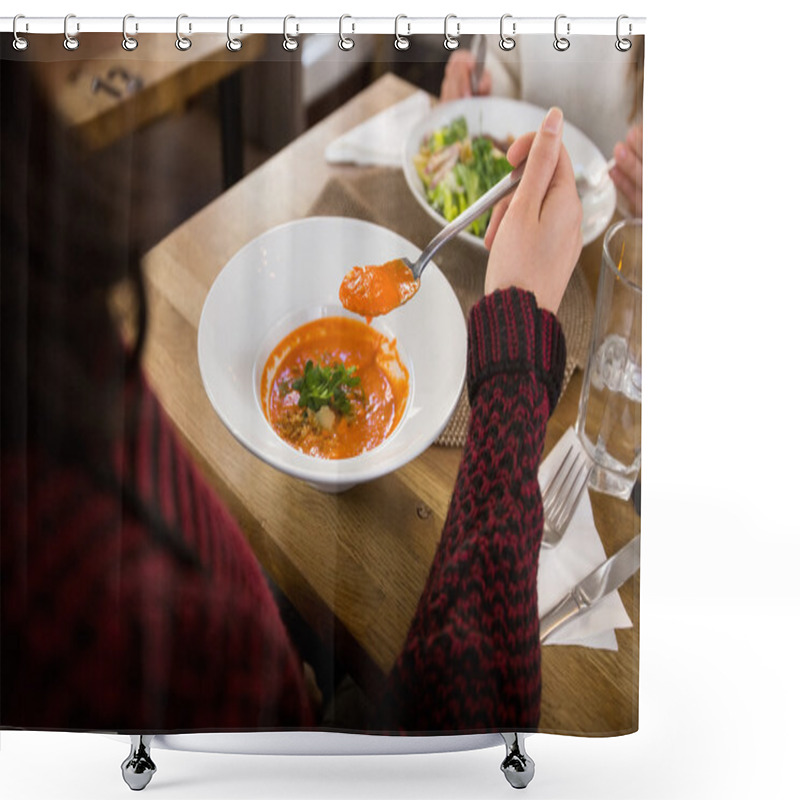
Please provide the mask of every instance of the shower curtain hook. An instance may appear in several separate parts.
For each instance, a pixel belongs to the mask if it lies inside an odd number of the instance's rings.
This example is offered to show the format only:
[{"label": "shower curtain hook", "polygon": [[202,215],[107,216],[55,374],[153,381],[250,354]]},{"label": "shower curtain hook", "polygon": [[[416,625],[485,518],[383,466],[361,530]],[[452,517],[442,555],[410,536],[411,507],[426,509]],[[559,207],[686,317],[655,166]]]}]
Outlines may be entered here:
[{"label": "shower curtain hook", "polygon": [[[293,51],[297,49],[298,45],[297,40],[289,35],[288,30],[288,24],[290,20],[296,20],[295,16],[289,15],[284,17],[283,31],[284,37],[283,48],[288,51]],[[296,33],[299,33],[299,26],[296,26]]]},{"label": "shower curtain hook", "polygon": [[[353,39],[345,37],[343,33],[343,24],[345,19],[352,19],[351,15],[345,14],[340,17],[339,26],[339,47],[344,51],[348,51],[352,49],[355,43]],[[355,23],[352,23],[351,33],[355,31]]]},{"label": "shower curtain hook", "polygon": [[[570,41],[565,37],[559,36],[558,27],[559,20],[568,18],[564,14],[560,14],[555,17],[554,30],[555,41],[553,47],[560,52],[566,51],[570,46]],[[566,32],[568,36],[570,32],[570,23],[567,21],[566,28]]]},{"label": "shower curtain hook", "polygon": [[[460,43],[458,39],[460,32],[460,23],[455,14],[449,14],[445,17],[444,26],[444,36],[445,34],[444,45],[445,49],[452,51],[458,48]],[[456,33],[453,37],[448,31],[448,24],[450,19],[456,19]]]},{"label": "shower curtain hook", "polygon": [[[64,48],[70,51],[76,50],[79,46],[79,42],[77,38],[70,35],[68,29],[69,20],[76,18],[76,14],[66,14],[64,22],[64,40],[63,44]],[[76,31],[80,31],[79,23],[76,23]]]},{"label": "shower curtain hook", "polygon": [[[123,17],[122,28],[123,39],[122,42],[122,47],[127,51],[132,51],[136,49],[139,43],[137,39],[128,35],[127,32],[127,20],[136,18],[131,14],[127,14]],[[135,28],[138,32],[138,23]]]},{"label": "shower curtain hook", "polygon": [[[178,14],[176,21],[176,37],[175,47],[181,51],[187,51],[192,45],[192,40],[182,35],[180,29],[180,24],[182,19],[188,18],[188,14]],[[191,22],[189,25],[189,32],[191,32]]]},{"label": "shower curtain hook", "polygon": [[[620,37],[620,24],[623,19],[629,19],[627,15],[621,15],[617,17],[616,26],[616,39],[615,46],[618,51],[623,52],[627,52],[632,47],[632,43],[630,39]],[[632,34],[632,27],[629,21],[628,26],[628,34]]]},{"label": "shower curtain hook", "polygon": [[407,31],[406,36],[401,36],[399,32],[399,21],[402,19],[409,19],[406,15],[400,15],[395,18],[395,40],[394,45],[397,50],[402,51],[408,50],[410,46],[410,42],[409,37],[411,33],[410,28],[410,23],[407,23]]},{"label": "shower curtain hook", "polygon": [[[242,40],[232,37],[231,32],[231,22],[235,19],[239,19],[238,15],[232,15],[228,17],[227,28],[227,38],[228,40],[226,44],[227,49],[232,52],[236,52],[242,49],[243,45]],[[241,32],[241,25],[240,30]]]},{"label": "shower curtain hook", "polygon": [[[20,52],[26,50],[29,45],[28,40],[18,35],[17,26],[18,20],[25,19],[25,15],[17,14],[13,19],[12,32],[13,30],[13,45],[14,49]],[[26,24],[26,31],[27,29],[27,22]]]},{"label": "shower curtain hook", "polygon": [[[500,40],[499,44],[500,48],[506,51],[512,50],[515,46],[516,42],[512,37],[505,34],[504,27],[505,20],[512,18],[512,14],[505,14],[501,17],[500,24]],[[516,23],[512,20],[512,34],[516,34]]]}]

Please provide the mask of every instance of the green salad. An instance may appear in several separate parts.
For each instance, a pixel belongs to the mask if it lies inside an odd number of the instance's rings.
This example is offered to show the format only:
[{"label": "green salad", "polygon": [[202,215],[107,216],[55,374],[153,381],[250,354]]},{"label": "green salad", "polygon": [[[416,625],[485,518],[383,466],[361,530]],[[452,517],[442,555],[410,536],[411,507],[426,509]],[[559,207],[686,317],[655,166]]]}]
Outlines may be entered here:
[{"label": "green salad", "polygon": [[[504,144],[484,135],[470,136],[465,118],[460,116],[450,124],[435,131],[423,144],[413,162],[423,183],[429,204],[450,222],[512,170],[505,154],[509,142]],[[485,233],[491,212],[487,212],[471,224],[467,230],[481,238]]]}]

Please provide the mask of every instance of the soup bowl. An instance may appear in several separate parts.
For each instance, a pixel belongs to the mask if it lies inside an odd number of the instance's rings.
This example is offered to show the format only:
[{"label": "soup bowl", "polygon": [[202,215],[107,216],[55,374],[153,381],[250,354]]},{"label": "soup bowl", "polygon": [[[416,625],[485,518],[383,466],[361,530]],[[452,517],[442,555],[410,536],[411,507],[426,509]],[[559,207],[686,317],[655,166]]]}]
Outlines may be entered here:
[{"label": "soup bowl", "polygon": [[389,473],[409,462],[433,443],[449,421],[461,394],[466,372],[466,325],[462,309],[448,281],[434,263],[427,267],[416,295],[402,307],[371,321],[372,326],[390,340],[395,340],[398,353],[408,372],[408,396],[400,419],[386,439],[375,447],[350,458],[331,459],[305,454],[282,439],[271,425],[261,401],[262,379],[269,357],[282,340],[300,326],[324,317],[356,317],[342,307],[337,296],[342,279],[353,266],[379,264],[397,257],[415,258],[420,252],[411,242],[381,226],[350,218],[312,217],[273,228],[248,243],[222,268],[206,297],[198,329],[198,359],[203,386],[215,411],[233,436],[247,449],[274,468],[328,492],[338,492]]}]

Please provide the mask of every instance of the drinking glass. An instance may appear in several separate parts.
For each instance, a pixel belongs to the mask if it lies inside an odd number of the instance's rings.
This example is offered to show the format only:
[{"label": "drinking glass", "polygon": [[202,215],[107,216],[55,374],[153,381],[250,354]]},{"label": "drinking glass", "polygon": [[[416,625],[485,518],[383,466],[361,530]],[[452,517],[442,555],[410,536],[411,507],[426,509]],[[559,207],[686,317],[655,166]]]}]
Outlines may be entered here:
[{"label": "drinking glass", "polygon": [[624,499],[629,498],[641,466],[642,335],[641,328],[642,292],[642,224],[641,219],[626,219],[610,227],[605,236],[589,353],[584,375],[576,427],[580,441],[593,463],[589,486],[598,491]]}]

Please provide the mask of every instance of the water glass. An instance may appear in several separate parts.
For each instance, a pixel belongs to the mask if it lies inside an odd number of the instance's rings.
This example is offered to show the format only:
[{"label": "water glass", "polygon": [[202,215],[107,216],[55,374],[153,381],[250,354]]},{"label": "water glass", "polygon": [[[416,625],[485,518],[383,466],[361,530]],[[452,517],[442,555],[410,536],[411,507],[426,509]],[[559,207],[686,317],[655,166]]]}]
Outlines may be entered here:
[{"label": "water glass", "polygon": [[626,219],[610,227],[605,236],[589,353],[584,375],[576,427],[580,441],[593,463],[589,486],[598,491],[624,499],[629,499],[641,466],[642,339],[641,321],[642,301],[642,225],[641,219]]}]

